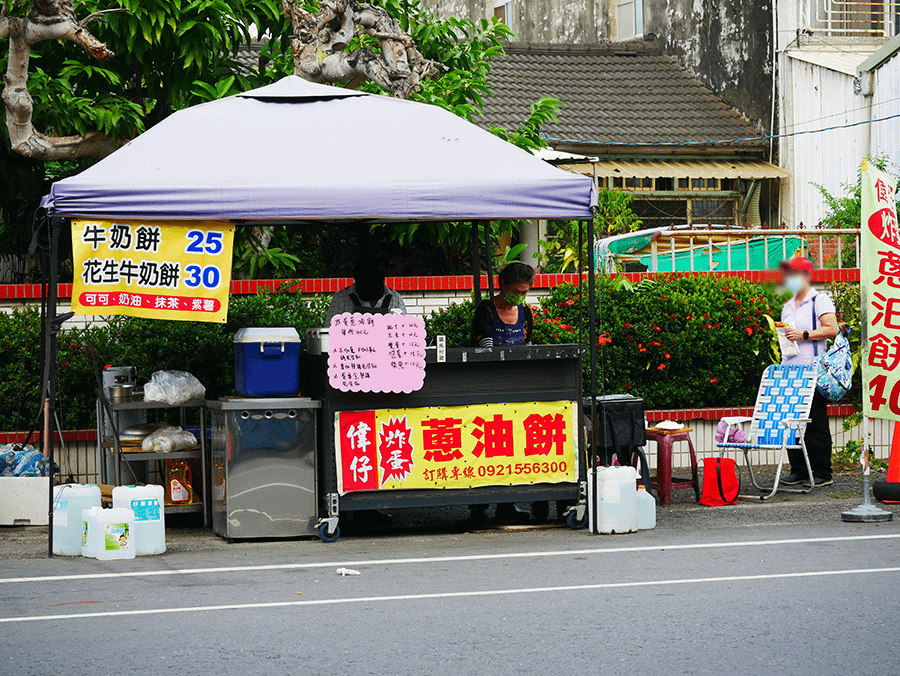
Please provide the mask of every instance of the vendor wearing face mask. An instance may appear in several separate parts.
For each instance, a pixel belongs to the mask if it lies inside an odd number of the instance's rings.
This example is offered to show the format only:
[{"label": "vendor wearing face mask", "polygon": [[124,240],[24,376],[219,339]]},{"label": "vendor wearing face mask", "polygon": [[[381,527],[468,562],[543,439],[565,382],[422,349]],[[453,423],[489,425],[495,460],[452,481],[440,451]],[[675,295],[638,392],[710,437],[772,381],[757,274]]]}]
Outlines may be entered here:
[{"label": "vendor wearing face mask", "polygon": [[[490,348],[514,345],[530,344],[533,327],[533,315],[529,306],[525,303],[526,295],[533,284],[535,272],[531,266],[521,262],[513,262],[505,267],[499,274],[499,293],[492,298],[482,301],[475,310],[473,321],[473,339],[478,348]],[[497,505],[495,516],[498,522],[524,523],[530,521],[530,512],[520,508],[513,503],[502,503]],[[472,522],[481,523],[487,520],[486,512],[488,505],[474,505],[470,507]],[[539,507],[546,511],[547,505],[543,504]]]},{"label": "vendor wearing face mask", "polygon": [[[781,316],[782,321],[793,326],[785,331],[786,337],[797,342],[800,354],[784,358],[785,364],[811,364],[815,358],[826,353],[828,339],[834,338],[839,332],[834,303],[826,294],[817,292],[811,285],[812,263],[808,258],[792,258],[781,263],[780,268],[785,286],[793,295],[784,305]],[[833,484],[831,461],[832,441],[827,412],[827,399],[816,390],[812,403],[810,415],[811,423],[807,425],[804,438],[816,486]],[[781,483],[792,485],[810,483],[806,466],[800,450],[789,451],[790,473],[781,479]]]},{"label": "vendor wearing face mask", "polygon": [[533,283],[535,271],[531,266],[521,262],[513,262],[505,267],[499,274],[499,293],[492,298],[482,301],[475,310],[473,322],[473,335],[475,344],[482,348],[488,348],[512,345],[522,345],[530,343],[533,327],[533,317],[531,309],[525,303],[525,298]]}]

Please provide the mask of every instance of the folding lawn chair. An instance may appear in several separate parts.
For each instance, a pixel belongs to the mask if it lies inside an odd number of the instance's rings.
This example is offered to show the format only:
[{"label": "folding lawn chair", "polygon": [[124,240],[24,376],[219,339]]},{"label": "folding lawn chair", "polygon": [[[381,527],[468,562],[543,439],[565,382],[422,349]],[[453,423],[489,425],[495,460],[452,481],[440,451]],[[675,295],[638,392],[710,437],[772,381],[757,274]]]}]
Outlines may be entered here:
[{"label": "folding lawn chair", "polygon": [[[728,427],[723,441],[716,445],[721,449],[720,458],[730,449],[742,449],[753,486],[764,493],[770,489],[759,484],[750,459],[750,452],[756,450],[780,450],[780,457],[774,482],[769,493],[761,496],[739,495],[743,498],[765,500],[772,497],[778,491],[782,469],[789,450],[801,449],[809,475],[813,477],[804,439],[805,428],[810,421],[809,416],[813,397],[816,389],[817,375],[816,367],[812,365],[773,365],[766,368],[761,381],[752,417],[723,417]],[[749,420],[751,424],[746,443],[730,442],[733,431]],[[808,488],[780,488],[781,491],[807,493],[813,489],[811,484]]]}]

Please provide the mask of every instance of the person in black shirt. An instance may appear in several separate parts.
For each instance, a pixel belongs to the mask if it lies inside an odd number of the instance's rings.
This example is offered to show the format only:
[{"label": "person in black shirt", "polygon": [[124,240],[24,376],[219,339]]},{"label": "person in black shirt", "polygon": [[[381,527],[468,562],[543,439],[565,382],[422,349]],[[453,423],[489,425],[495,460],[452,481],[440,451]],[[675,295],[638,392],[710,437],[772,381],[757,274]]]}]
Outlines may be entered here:
[{"label": "person in black shirt", "polygon": [[505,267],[499,274],[499,293],[492,298],[482,301],[476,308],[473,321],[473,334],[475,346],[485,348],[530,344],[533,328],[533,315],[531,309],[525,302],[525,298],[533,283],[535,272],[530,265],[520,262],[513,262]]},{"label": "person in black shirt", "polygon": [[[499,274],[499,293],[492,298],[484,300],[476,308],[473,319],[473,338],[476,346],[480,348],[490,348],[514,345],[530,344],[533,330],[533,315],[531,309],[525,302],[525,298],[534,281],[535,271],[530,265],[520,262],[513,262],[505,267]],[[518,508],[514,503],[499,503],[495,515],[498,522],[530,522],[530,513],[526,510]],[[470,507],[472,522],[483,522],[487,520],[486,512],[488,505],[474,505]]]}]

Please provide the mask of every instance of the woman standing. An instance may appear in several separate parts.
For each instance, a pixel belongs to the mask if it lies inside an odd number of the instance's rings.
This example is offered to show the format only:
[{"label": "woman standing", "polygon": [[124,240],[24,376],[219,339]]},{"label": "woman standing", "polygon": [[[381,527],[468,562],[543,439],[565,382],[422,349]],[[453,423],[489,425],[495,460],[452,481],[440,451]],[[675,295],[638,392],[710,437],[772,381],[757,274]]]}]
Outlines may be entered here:
[{"label": "woman standing", "polygon": [[[531,309],[525,303],[525,298],[533,283],[535,272],[530,265],[520,262],[513,262],[505,267],[499,274],[499,293],[492,298],[482,301],[476,308],[473,319],[473,333],[474,343],[480,348],[488,348],[530,344],[533,327],[533,315]],[[502,503],[497,505],[496,516],[497,521],[506,522],[526,522],[530,520],[530,513],[526,510],[518,508],[514,503]],[[475,505],[470,507],[472,522],[485,522],[487,505]],[[537,506],[538,511],[546,512],[547,506],[545,502]]]},{"label": "woman standing", "polygon": [[[785,286],[793,294],[782,310],[781,321],[793,325],[784,332],[786,337],[797,342],[800,354],[782,359],[784,364],[812,364],[815,358],[826,353],[828,339],[834,338],[839,332],[834,303],[826,294],[820,293],[811,286],[812,262],[806,258],[793,258],[782,262],[780,266]],[[811,422],[807,425],[804,438],[815,485],[829,485],[833,483],[831,462],[832,440],[827,411],[827,399],[817,390],[814,395],[810,415]],[[785,485],[811,484],[801,450],[789,450],[790,473],[780,479]]]},{"label": "woman standing", "polygon": [[475,345],[482,348],[488,348],[512,345],[522,345],[530,343],[533,327],[533,315],[531,309],[525,303],[525,298],[533,283],[535,272],[530,265],[520,262],[513,262],[505,267],[499,274],[499,293],[492,298],[482,301],[476,308],[473,321],[473,333]]}]

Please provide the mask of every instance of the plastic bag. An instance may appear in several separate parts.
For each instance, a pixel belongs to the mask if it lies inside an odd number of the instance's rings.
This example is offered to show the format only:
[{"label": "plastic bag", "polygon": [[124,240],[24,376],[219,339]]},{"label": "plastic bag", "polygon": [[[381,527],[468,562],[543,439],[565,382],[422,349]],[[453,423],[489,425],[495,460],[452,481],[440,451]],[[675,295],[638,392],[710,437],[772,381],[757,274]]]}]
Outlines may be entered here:
[{"label": "plastic bag", "polygon": [[188,372],[178,371],[157,371],[152,374],[151,380],[144,386],[144,401],[150,401],[163,402],[172,405],[178,405],[183,404],[192,399],[203,399],[205,395],[205,388],[198,379]]},{"label": "plastic bag", "polygon": [[776,327],[782,359],[782,363],[786,357],[798,356],[800,352],[797,342],[786,337],[785,333],[788,328],[793,328],[785,326],[786,327]]},{"label": "plastic bag", "polygon": [[[733,427],[728,434],[728,443],[746,443],[747,439],[745,433],[741,427]],[[719,420],[715,434],[715,441],[718,443],[724,443],[726,432],[729,426],[725,420]]]},{"label": "plastic bag", "polygon": [[197,438],[191,433],[186,431],[179,427],[174,426],[161,428],[153,432],[142,440],[142,450],[145,452],[160,452],[167,453],[177,451],[185,450],[194,446],[198,443]]}]

